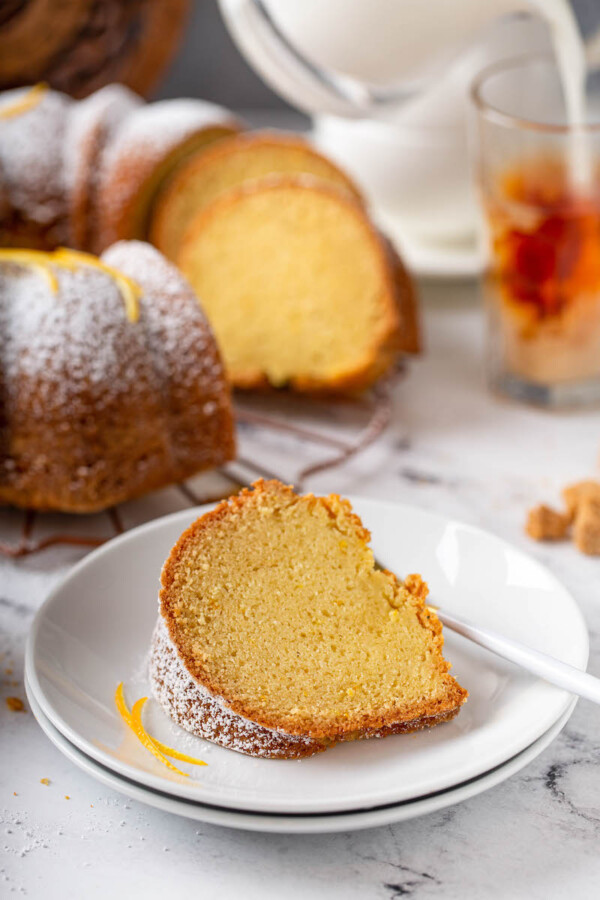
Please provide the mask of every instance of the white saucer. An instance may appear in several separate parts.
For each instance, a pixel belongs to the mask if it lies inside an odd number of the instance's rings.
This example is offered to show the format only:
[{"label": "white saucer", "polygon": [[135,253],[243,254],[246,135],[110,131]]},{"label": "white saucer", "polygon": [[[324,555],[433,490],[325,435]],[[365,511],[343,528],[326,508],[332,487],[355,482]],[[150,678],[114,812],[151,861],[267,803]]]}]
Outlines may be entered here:
[{"label": "white saucer", "polygon": [[[455,720],[430,731],[383,740],[343,744],[321,755],[296,762],[252,759],[193,738],[172,723],[153,700],[148,703],[148,729],[162,741],[209,762],[207,767],[193,770],[190,780],[172,773],[153,759],[123,724],[115,709],[113,697],[117,683],[124,681],[129,702],[149,693],[144,663],[156,615],[156,598],[161,564],[180,533],[203,509],[181,512],[143,526],[107,544],[84,559],[52,593],[38,613],[30,632],[26,655],[26,674],[42,711],[71,744],[112,771],[157,791],[231,810],[285,814],[336,814],[403,802],[447,789],[490,771],[520,753],[548,731],[570,707],[571,695],[536,679],[448,632],[445,649],[459,681],[470,690],[470,700]],[[526,555],[486,532],[415,508],[356,498],[354,506],[373,535],[373,546],[379,562],[402,575],[415,570],[425,575],[432,589],[432,601],[583,669],[588,655],[587,630],[574,600],[550,572]]]},{"label": "white saucer", "polygon": [[533,760],[555,739],[570,717],[576,703],[575,698],[558,722],[528,748],[507,762],[488,773],[456,787],[420,799],[389,805],[379,808],[344,814],[284,816],[232,811],[174,797],[168,794],[150,789],[116,774],[84,754],[66,739],[51,723],[41,710],[26,679],[25,686],[30,707],[41,728],[58,749],[78,767],[103,784],[133,799],[167,812],[210,824],[260,832],[305,834],[352,831],[391,824],[431,813],[471,798],[497,785],[518,772]]},{"label": "white saucer", "polygon": [[474,237],[453,241],[426,240],[410,233],[391,215],[380,213],[378,220],[386,234],[393,242],[412,274],[418,278],[444,280],[474,280],[482,275],[485,267],[485,260],[483,252]]}]

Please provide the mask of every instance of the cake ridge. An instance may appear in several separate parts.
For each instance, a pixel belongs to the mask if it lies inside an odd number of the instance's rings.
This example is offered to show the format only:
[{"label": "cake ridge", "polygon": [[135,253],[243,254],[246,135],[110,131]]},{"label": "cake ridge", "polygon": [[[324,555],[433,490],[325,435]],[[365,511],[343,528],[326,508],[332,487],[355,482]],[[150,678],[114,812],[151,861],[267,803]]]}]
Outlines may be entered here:
[{"label": "cake ridge", "polygon": [[139,321],[129,321],[119,287],[107,270],[96,266],[52,267],[59,287],[57,295],[32,269],[0,260],[0,378],[2,382],[2,445],[0,449],[0,502],[32,508],[82,512],[98,510],[185,478],[232,457],[234,450],[233,426],[228,385],[215,343],[197,299],[178,271],[151,246],[135,242],[124,242],[107,252],[102,261],[131,278],[135,276],[141,288]]}]

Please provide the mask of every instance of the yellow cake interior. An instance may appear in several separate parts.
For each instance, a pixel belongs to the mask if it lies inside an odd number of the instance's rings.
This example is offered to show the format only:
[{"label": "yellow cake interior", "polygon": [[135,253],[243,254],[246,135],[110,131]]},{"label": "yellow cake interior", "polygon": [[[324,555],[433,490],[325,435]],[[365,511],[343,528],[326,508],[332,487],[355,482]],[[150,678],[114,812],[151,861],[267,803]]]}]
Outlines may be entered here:
[{"label": "yellow cake interior", "polygon": [[292,181],[223,197],[198,218],[189,231],[177,261],[199,296],[215,332],[231,378],[238,386],[251,386],[263,377],[275,387],[291,382],[299,389],[347,379],[376,365],[377,349],[398,326],[393,281],[381,244],[358,206],[335,191],[310,188]]},{"label": "yellow cake interior", "polygon": [[298,497],[289,489],[270,482],[245,502],[181,542],[173,577],[163,591],[163,613],[172,616],[180,652],[212,688],[260,723],[294,733],[323,736],[341,729],[373,726],[378,722],[438,713],[460,705],[466,694],[449,675],[441,651],[441,628],[433,612],[391,574],[376,568],[366,533],[347,502],[336,498]]}]

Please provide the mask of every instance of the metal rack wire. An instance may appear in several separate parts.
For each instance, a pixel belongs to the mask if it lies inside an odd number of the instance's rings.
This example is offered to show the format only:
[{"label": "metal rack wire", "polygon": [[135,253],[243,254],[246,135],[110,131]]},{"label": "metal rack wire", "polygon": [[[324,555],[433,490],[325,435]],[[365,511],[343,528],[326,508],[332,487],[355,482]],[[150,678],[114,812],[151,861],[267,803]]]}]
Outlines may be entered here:
[{"label": "metal rack wire", "polygon": [[[293,481],[298,490],[304,490],[307,480],[315,474],[339,467],[368,448],[383,434],[390,422],[392,411],[392,389],[401,370],[380,382],[363,398],[352,401],[329,400],[329,406],[353,405],[354,410],[366,413],[367,421],[356,437],[348,441],[311,427],[306,427],[271,414],[248,409],[241,401],[236,404],[236,420],[243,425],[296,437],[310,444],[328,448],[331,452],[299,470]],[[43,514],[31,509],[23,511],[20,538],[14,543],[0,542],[0,555],[17,559],[63,544],[93,549],[127,530],[118,507],[112,507],[106,510],[112,533],[108,536],[93,537],[59,532],[40,538],[35,538],[35,526]],[[254,478],[248,479],[245,472],[252,472],[255,476],[283,480],[281,474],[262,464],[245,456],[238,456],[236,460],[221,467],[216,471],[232,485],[229,490],[216,493],[199,493],[186,482],[173,485],[192,507],[224,499],[244,485],[248,485]]]}]

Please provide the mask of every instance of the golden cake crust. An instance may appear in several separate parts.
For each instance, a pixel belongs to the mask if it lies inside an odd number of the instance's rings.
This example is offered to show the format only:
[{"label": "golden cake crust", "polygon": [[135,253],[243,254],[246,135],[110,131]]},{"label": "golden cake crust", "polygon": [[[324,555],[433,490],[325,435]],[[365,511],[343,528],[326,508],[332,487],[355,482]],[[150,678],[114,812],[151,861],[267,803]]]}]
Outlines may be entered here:
[{"label": "golden cake crust", "polygon": [[[467,693],[448,673],[449,665],[442,656],[443,637],[441,624],[432,609],[426,606],[427,587],[418,576],[409,576],[404,583],[404,598],[413,608],[423,629],[429,632],[430,645],[438,660],[438,673],[446,684],[443,696],[381,711],[377,714],[362,711],[353,717],[334,718],[325,725],[321,722],[307,723],[305,718],[294,719],[293,711],[286,716],[285,724],[258,703],[250,703],[234,693],[228,684],[217,682],[199,653],[190,652],[190,643],[178,619],[178,574],[189,551],[200,547],[223,522],[242,513],[250,504],[260,509],[262,502],[269,504],[274,494],[286,501],[321,504],[331,518],[341,517],[354,528],[360,540],[368,541],[370,534],[351,510],[349,502],[334,495],[319,499],[311,495],[299,499],[290,487],[283,486],[278,482],[261,480],[202,516],[184,532],[172,550],[162,570],[160,597],[160,612],[169,638],[187,673],[209,695],[216,698],[232,712],[265,728],[291,735],[307,737],[326,744],[412,731],[453,718],[467,698]],[[386,573],[399,590],[402,586],[391,573]]]},{"label": "golden cake crust", "polygon": [[[252,756],[275,759],[299,759],[315,755],[334,745],[335,741],[320,740],[301,735],[291,735],[279,730],[265,728],[235,713],[221,700],[193,679],[187,670],[167,632],[163,620],[159,618],[152,641],[149,669],[152,693],[169,717],[188,732],[232,750]],[[449,721],[458,714],[460,706],[452,710],[433,716],[423,716],[406,723],[397,723],[386,728],[345,736],[344,740],[381,738],[396,734],[413,733]]]},{"label": "golden cake crust", "polygon": [[[174,249],[185,232],[188,223],[179,221],[181,213],[181,203],[196,178],[205,179],[210,189],[210,179],[218,180],[219,167],[231,161],[247,159],[251,161],[252,155],[263,150],[293,154],[298,167],[297,174],[308,174],[334,184],[340,189],[347,191],[354,201],[364,206],[364,200],[359,189],[346,173],[299,136],[273,131],[265,131],[240,134],[217,143],[180,166],[161,191],[153,209],[149,240],[169,258],[177,258]],[[277,169],[258,176],[251,176],[244,181],[251,182],[279,173]],[[178,236],[176,241],[172,232],[175,219]],[[227,187],[227,191],[240,186],[240,181],[232,187]],[[197,208],[196,215],[201,211]]]}]

